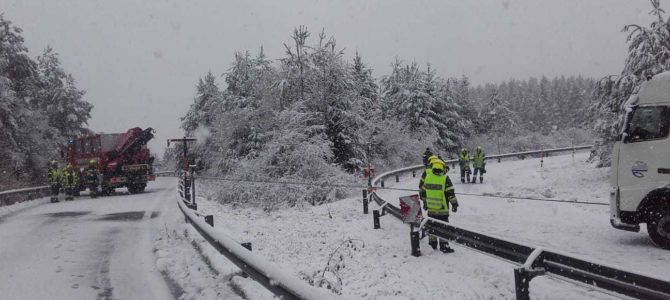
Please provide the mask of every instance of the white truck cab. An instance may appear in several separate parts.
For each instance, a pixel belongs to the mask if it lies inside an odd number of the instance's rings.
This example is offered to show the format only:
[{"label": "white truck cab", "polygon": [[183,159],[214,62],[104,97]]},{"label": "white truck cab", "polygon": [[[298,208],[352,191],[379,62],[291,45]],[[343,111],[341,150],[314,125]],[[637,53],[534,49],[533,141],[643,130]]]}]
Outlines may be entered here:
[{"label": "white truck cab", "polygon": [[646,223],[648,232],[654,243],[663,248],[670,249],[670,140],[669,136],[670,126],[670,71],[656,75],[643,83],[637,94],[632,96],[627,103],[626,125],[620,139],[614,144],[610,181],[613,188],[610,199],[611,223],[614,228],[636,232],[640,230],[640,223]]}]

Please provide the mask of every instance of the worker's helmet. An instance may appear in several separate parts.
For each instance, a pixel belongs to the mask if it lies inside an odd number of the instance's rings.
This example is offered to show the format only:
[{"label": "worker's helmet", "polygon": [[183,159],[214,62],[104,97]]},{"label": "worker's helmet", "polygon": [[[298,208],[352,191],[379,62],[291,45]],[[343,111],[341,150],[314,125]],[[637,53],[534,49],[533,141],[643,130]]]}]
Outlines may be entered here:
[{"label": "worker's helmet", "polygon": [[434,173],[439,174],[440,174],[444,173],[445,169],[445,165],[443,161],[438,159],[432,162],[432,166],[431,167]]},{"label": "worker's helmet", "polygon": [[95,160],[89,160],[88,164],[90,167],[94,167],[95,165]]}]

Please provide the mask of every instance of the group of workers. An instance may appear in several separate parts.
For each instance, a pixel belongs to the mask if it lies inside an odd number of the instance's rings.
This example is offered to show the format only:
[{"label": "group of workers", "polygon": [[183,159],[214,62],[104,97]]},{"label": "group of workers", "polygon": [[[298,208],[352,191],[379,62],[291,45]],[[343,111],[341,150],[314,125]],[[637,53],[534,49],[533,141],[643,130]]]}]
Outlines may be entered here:
[{"label": "group of workers", "polygon": [[[459,205],[457,201],[453,184],[447,174],[449,168],[439,155],[435,155],[427,148],[423,158],[425,169],[421,177],[419,184],[419,196],[423,204],[423,208],[427,213],[428,217],[445,222],[449,221],[450,205],[452,212],[456,213]],[[478,173],[480,177],[480,183],[483,183],[483,175],[485,172],[485,156],[481,147],[477,145],[473,159],[465,148],[462,149],[459,156],[459,163],[461,174],[461,183],[476,183],[476,177]],[[446,240],[440,239],[433,235],[429,234],[429,245],[435,250],[439,248],[440,252],[447,253],[454,252]],[[472,159],[474,163],[474,174],[470,182],[470,162]]]},{"label": "group of workers", "polygon": [[[59,202],[59,195],[62,189],[65,195],[65,200],[73,200],[75,194],[78,194],[80,188],[79,173],[70,163],[66,163],[64,167],[61,170],[57,161],[53,160],[49,164],[47,176],[48,183],[50,187],[50,198],[52,203]],[[100,173],[97,168],[95,160],[90,160],[87,167],[84,172],[86,178],[86,182],[91,192],[91,197],[93,198],[97,197],[98,191],[98,185]]]}]

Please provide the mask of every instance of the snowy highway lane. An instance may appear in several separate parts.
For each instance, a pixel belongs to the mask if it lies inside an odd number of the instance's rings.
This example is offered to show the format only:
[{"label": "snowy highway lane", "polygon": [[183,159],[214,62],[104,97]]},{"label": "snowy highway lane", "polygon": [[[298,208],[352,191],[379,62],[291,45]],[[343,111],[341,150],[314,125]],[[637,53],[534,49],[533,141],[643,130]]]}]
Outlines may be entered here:
[{"label": "snowy highway lane", "polygon": [[124,194],[125,189],[119,189],[122,195],[90,199],[86,194],[71,201],[51,204],[43,199],[35,200],[43,203],[7,214],[0,217],[0,298],[5,299],[170,299],[174,298],[167,283],[156,268],[154,253],[154,237],[163,224],[162,219],[166,211],[175,211],[174,196],[175,180],[170,178],[161,178],[149,184],[145,193],[134,195]]}]

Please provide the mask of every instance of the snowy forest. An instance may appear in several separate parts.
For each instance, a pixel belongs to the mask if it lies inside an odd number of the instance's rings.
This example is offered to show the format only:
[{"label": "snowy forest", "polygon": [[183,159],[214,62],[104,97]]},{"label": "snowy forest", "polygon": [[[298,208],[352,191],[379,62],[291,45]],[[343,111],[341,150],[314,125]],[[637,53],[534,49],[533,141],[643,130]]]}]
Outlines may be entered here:
[{"label": "snowy forest", "polygon": [[[186,135],[198,138],[198,143],[193,149],[193,155],[202,173],[246,180],[283,180],[314,183],[315,187],[291,186],[257,183],[255,189],[235,182],[224,183],[215,197],[224,202],[256,202],[263,205],[274,205],[278,202],[291,205],[302,201],[327,202],[346,195],[346,189],[328,188],[318,185],[330,183],[361,183],[361,170],[369,163],[378,168],[388,169],[420,163],[421,154],[428,147],[445,157],[454,157],[459,149],[482,145],[487,152],[510,151],[592,143],[587,107],[591,106],[591,95],[595,80],[579,76],[517,80],[473,87],[466,75],[455,78],[442,78],[434,67],[398,59],[391,63],[392,72],[377,79],[361,55],[355,52],[350,60],[335,38],[322,31],[315,35],[304,27],[297,27],[285,45],[285,55],[277,60],[266,57],[262,48],[256,53],[241,51],[234,54],[234,62],[221,76],[223,83],[217,84],[218,77],[210,72],[197,81],[195,97],[190,109],[182,119],[182,127]],[[166,160],[174,162],[179,148],[167,150]]]},{"label": "snowy forest", "polygon": [[[261,45],[257,50],[236,52],[228,69],[209,72],[196,81],[195,96],[180,123],[185,135],[199,138],[191,153],[200,173],[246,180],[280,180],[322,184],[317,186],[257,184],[261,193],[233,181],[226,183],[215,197],[221,201],[266,203],[269,196],[291,205],[305,200],[325,202],[345,196],[347,189],[324,187],[325,183],[361,183],[361,170],[369,163],[380,171],[418,163],[427,146],[444,157],[454,157],[458,149],[481,145],[488,154],[595,143],[591,161],[602,167],[609,166],[611,148],[623,125],[626,102],[646,78],[670,69],[670,21],[657,0],[651,0],[650,25],[629,24],[623,27],[622,39],[628,39],[628,56],[620,73],[596,78],[574,76],[516,78],[496,83],[472,84],[467,74],[455,74],[448,67],[401,58],[391,61],[389,74],[376,74],[359,52],[347,50],[324,30],[312,31],[302,25],[288,32],[282,57],[267,57]],[[49,160],[59,157],[68,137],[90,131],[86,127],[92,108],[72,76],[64,70],[55,51],[48,46],[38,57],[31,57],[21,35],[22,31],[0,15],[0,171],[0,189],[45,183],[44,171]],[[176,166],[178,147],[165,151],[166,165]],[[346,45],[347,49],[354,49],[357,45]]]},{"label": "snowy forest", "polygon": [[[397,59],[391,63],[391,73],[377,77],[359,53],[345,53],[345,48],[323,30],[316,34],[302,26],[295,28],[285,45],[285,55],[278,58],[267,58],[262,49],[253,54],[249,51],[235,52],[233,64],[219,76],[209,72],[197,81],[195,97],[188,112],[181,120],[186,136],[196,136],[199,141],[192,154],[202,173],[252,181],[281,179],[316,184],[312,187],[288,186],[257,183],[255,187],[233,181],[223,184],[213,197],[223,202],[253,202],[266,206],[304,201],[327,202],[345,195],[345,189],[323,187],[325,183],[361,183],[361,170],[369,163],[380,171],[419,163],[421,154],[427,146],[444,157],[455,157],[458,149],[481,145],[489,154],[554,147],[595,144],[590,161],[601,167],[609,166],[612,144],[621,130],[626,101],[646,78],[670,69],[670,23],[658,0],[652,0],[652,21],[649,27],[633,24],[625,26],[629,54],[621,74],[594,79],[577,75],[568,77],[515,79],[473,86],[466,74],[456,77],[441,77],[450,70],[438,70],[429,63],[422,64]],[[174,163],[179,149],[167,149],[165,159]]]},{"label": "snowy forest", "polygon": [[0,13],[0,190],[20,186],[42,184],[46,183],[46,173],[47,163],[53,159],[60,159],[60,152],[70,136],[86,132],[85,126],[90,116],[92,105],[83,99],[84,92],[76,86],[74,78],[62,69],[57,53],[49,46],[36,58],[30,58],[19,28],[14,25]]}]

